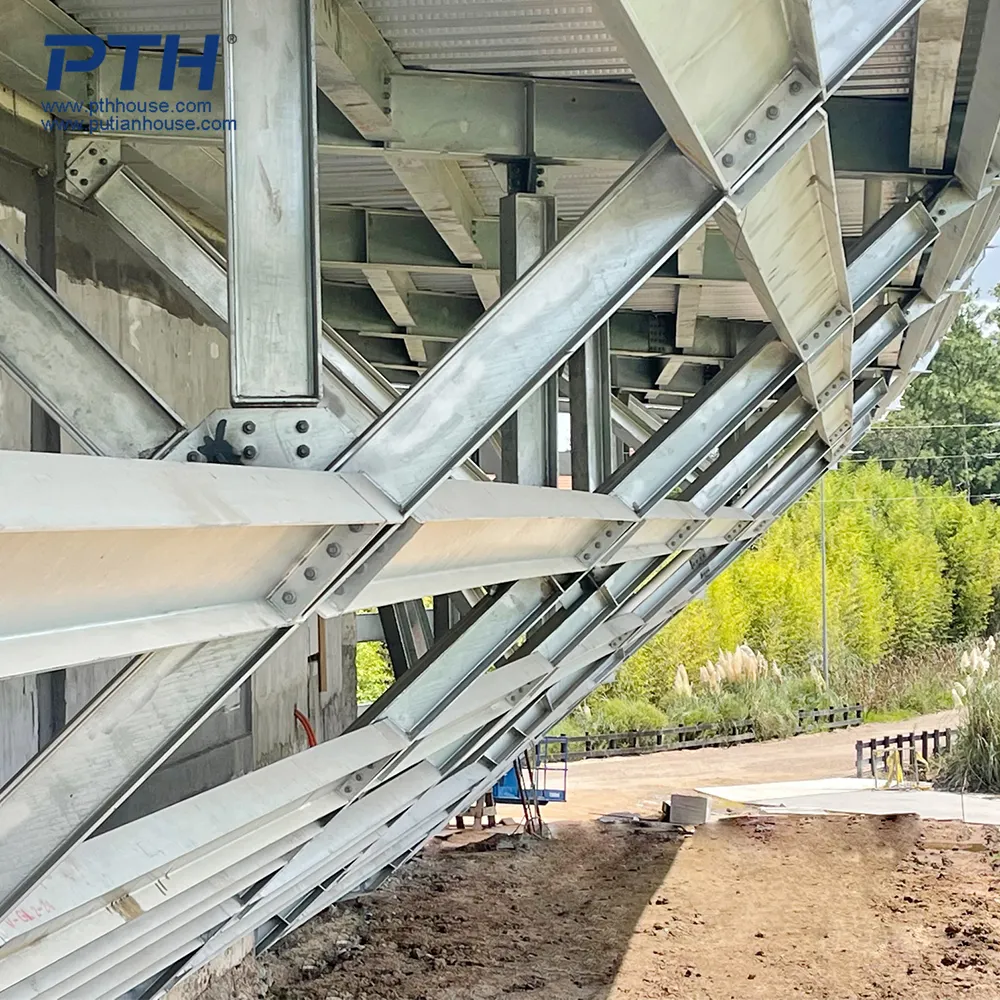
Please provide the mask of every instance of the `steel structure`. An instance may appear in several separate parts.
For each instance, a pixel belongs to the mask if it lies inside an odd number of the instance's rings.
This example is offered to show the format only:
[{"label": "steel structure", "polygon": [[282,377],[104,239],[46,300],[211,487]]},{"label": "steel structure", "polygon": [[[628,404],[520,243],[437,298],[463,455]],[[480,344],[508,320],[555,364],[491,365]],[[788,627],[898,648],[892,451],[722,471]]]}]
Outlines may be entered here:
[{"label": "steel structure", "polygon": [[[48,170],[50,138],[23,103],[47,101],[45,36],[146,32],[130,100],[158,99],[156,33],[180,33],[185,50],[219,30],[224,55],[210,99],[239,125],[219,141],[69,132],[59,145],[58,183],[228,338],[232,405],[188,423],[82,323],[53,290],[52,267],[0,245],[0,365],[86,454],[0,451],[0,678],[20,678],[116,656],[135,657],[0,793],[0,998],[157,997],[232,947],[267,947],[329,904],[375,886],[678,612],[849,449],[927,364],[960,305],[973,267],[999,223],[1000,0],[604,0],[568,5],[386,0],[230,0],[184,4],[0,0],[0,81],[14,97],[0,116],[0,151]],[[340,616],[376,605],[392,647],[396,683],[340,737],[94,837],[104,820],[311,615]],[[127,52],[111,50],[101,67],[63,75],[61,100],[118,99]],[[555,489],[559,409],[571,415],[573,489]],[[178,70],[171,102],[204,98],[197,71]],[[421,599],[437,593],[443,613],[427,617]]]}]

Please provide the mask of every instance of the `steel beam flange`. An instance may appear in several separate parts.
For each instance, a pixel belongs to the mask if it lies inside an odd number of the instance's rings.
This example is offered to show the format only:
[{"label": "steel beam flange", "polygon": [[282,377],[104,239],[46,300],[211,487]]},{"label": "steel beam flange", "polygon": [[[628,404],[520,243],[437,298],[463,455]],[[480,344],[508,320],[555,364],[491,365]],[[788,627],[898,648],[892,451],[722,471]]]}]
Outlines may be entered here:
[{"label": "steel beam flange", "polygon": [[844,328],[852,319],[852,312],[846,305],[840,304],[830,311],[821,323],[802,337],[795,345],[800,356],[807,362],[818,356],[832,341],[843,332]]},{"label": "steel beam flange", "polygon": [[920,292],[911,299],[902,307],[902,311],[907,324],[911,324],[917,319],[937,306],[943,299],[933,299],[924,292]]},{"label": "steel beam flange", "polygon": [[384,528],[383,524],[364,524],[338,525],[327,532],[311,550],[302,557],[291,572],[279,583],[268,597],[268,602],[289,621],[297,620],[307,613],[344,574],[366,572],[365,563],[352,567],[352,562]]},{"label": "steel beam flange", "polygon": [[253,407],[215,411],[176,445],[167,458],[174,461],[203,462],[313,471],[325,471],[329,464],[330,455],[338,453],[350,444],[352,436],[338,416],[330,409],[320,406],[315,408],[289,407]]},{"label": "steel beam flange", "polygon": [[66,145],[65,189],[68,194],[77,200],[85,200],[104,183],[119,166],[121,154],[121,144],[119,140],[111,139],[97,139],[80,137],[68,139]]},{"label": "steel beam flange", "polygon": [[773,150],[777,139],[795,123],[803,112],[820,96],[820,89],[799,69],[794,67],[754,110],[715,153],[723,178],[733,186],[760,160],[762,152]]}]

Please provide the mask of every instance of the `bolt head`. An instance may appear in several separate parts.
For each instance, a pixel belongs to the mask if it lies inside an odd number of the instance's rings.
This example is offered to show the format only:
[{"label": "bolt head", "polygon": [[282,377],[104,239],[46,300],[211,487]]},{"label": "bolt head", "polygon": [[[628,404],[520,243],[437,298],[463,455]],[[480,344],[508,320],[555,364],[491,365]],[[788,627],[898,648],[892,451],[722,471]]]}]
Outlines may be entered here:
[{"label": "bolt head", "polygon": [[362,531],[364,526],[361,524],[351,524],[349,527],[349,531],[352,533],[359,533]]},{"label": "bolt head", "polygon": [[734,163],[734,158],[732,154],[727,153],[723,155],[722,160],[722,165],[727,168],[732,167]]},{"label": "bolt head", "polygon": [[305,578],[310,581],[314,581],[317,577],[317,573],[316,569],[312,567],[305,568],[304,574]]},{"label": "bolt head", "polygon": [[795,80],[790,83],[789,88],[789,92],[794,95],[800,93],[802,89],[802,85],[801,81]]},{"label": "bolt head", "polygon": [[187,462],[192,463],[199,462],[201,458],[200,454],[196,451],[190,451],[187,455]]},{"label": "bolt head", "polygon": [[287,605],[293,605],[296,601],[296,595],[290,591],[285,591],[282,596],[282,601]]},{"label": "bolt head", "polygon": [[341,553],[341,546],[336,543],[331,543],[326,546],[327,555],[332,558],[338,557]]},{"label": "bolt head", "polygon": [[767,107],[765,114],[768,120],[776,120],[779,116],[779,110],[776,105],[772,105]]},{"label": "bolt head", "polygon": [[343,790],[347,793],[351,793],[353,789],[351,785],[345,785]]},{"label": "bolt head", "polygon": [[256,424],[252,421],[245,421],[242,426],[242,429],[244,433],[249,435],[255,433],[256,429]]},{"label": "bolt head", "polygon": [[309,430],[309,425],[308,421],[301,420],[296,423],[296,431],[301,434],[302,433],[307,433]]},{"label": "bolt head", "polygon": [[301,445],[296,449],[296,453],[298,457],[302,458],[306,458],[310,455],[311,451],[309,447],[305,445]]},{"label": "bolt head", "polygon": [[751,145],[755,144],[757,140],[757,135],[756,131],[752,129],[748,129],[744,134],[744,140],[746,144]]},{"label": "bolt head", "polygon": [[258,454],[256,447],[251,445],[247,445],[242,452],[243,457],[247,460],[253,460]]}]

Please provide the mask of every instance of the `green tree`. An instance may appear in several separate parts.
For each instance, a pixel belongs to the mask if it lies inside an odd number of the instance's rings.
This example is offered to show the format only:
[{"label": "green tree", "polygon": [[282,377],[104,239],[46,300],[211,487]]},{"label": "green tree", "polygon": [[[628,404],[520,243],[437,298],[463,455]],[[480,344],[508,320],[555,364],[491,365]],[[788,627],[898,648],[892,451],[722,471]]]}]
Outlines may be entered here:
[{"label": "green tree", "polygon": [[973,303],[963,308],[941,346],[928,373],[917,377],[904,394],[902,408],[874,427],[859,446],[860,456],[873,458],[912,477],[926,478],[940,484],[949,483],[976,498],[1000,496],[1000,426],[980,426],[1000,423],[1000,309],[989,310]]}]

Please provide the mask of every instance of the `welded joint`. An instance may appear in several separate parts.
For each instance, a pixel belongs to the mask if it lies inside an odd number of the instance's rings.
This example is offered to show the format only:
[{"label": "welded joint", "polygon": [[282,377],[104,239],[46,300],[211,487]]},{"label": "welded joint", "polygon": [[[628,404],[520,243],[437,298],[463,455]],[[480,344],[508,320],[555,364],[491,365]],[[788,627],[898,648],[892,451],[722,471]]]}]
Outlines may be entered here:
[{"label": "welded joint", "polygon": [[267,599],[271,606],[289,621],[299,620],[310,612],[313,607],[340,578],[348,573],[365,573],[365,563],[352,567],[352,562],[383,529],[382,523],[364,524],[337,525],[326,532],[274,589]]},{"label": "welded joint", "polygon": [[641,526],[642,522],[615,521],[617,522],[607,522],[602,530],[582,551],[577,554],[577,560],[584,569],[589,570],[607,561],[628,539]]},{"label": "welded joint", "polygon": [[820,94],[820,90],[799,68],[794,67],[751,113],[714,154],[722,176],[729,184],[735,184],[760,159],[762,154],[772,149],[777,141]]},{"label": "welded joint", "polygon": [[84,137],[76,137],[67,139],[65,154],[65,189],[67,194],[77,200],[85,200],[98,189],[119,167],[121,160],[121,140]]},{"label": "welded joint", "polygon": [[807,361],[813,359],[819,354],[843,332],[844,328],[852,319],[852,312],[845,304],[837,304],[818,325],[808,332],[796,342],[795,347],[801,357]]}]

